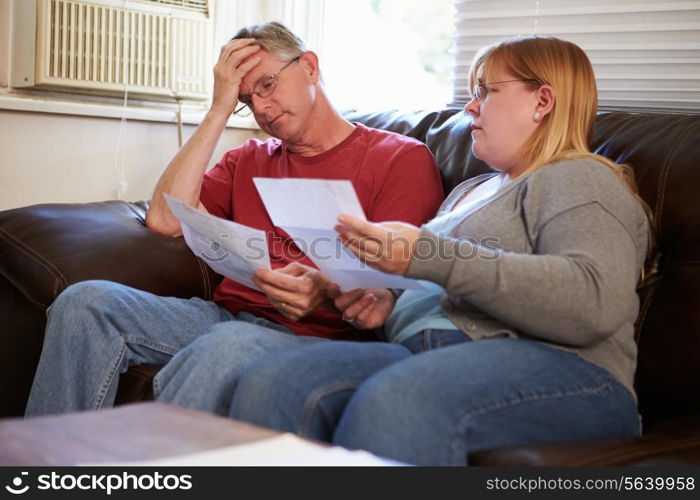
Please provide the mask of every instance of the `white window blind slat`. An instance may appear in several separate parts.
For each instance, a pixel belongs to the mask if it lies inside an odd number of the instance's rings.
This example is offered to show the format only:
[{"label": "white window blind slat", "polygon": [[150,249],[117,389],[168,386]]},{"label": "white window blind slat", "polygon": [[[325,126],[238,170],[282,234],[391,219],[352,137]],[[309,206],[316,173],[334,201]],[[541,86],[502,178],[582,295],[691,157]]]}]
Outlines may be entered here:
[{"label": "white window blind slat", "polygon": [[587,0],[584,4],[579,0],[455,0],[456,15],[455,52],[455,71],[453,105],[463,105],[471,98],[467,86],[467,77],[470,64],[477,50],[484,46],[510,36],[536,34],[554,36],[574,42],[586,51],[594,67],[599,89],[599,104],[602,109],[621,108],[659,108],[669,110],[700,111],[700,1],[646,0]]},{"label": "white window blind slat", "polygon": [[[539,16],[593,14],[631,14],[649,12],[667,12],[691,10],[697,9],[697,0],[676,1],[670,0],[596,0],[587,1],[583,4],[568,0],[455,0],[458,18],[468,18],[503,17],[504,12],[513,16],[531,16],[536,12]],[[469,4],[469,9],[461,8],[464,4]]]}]

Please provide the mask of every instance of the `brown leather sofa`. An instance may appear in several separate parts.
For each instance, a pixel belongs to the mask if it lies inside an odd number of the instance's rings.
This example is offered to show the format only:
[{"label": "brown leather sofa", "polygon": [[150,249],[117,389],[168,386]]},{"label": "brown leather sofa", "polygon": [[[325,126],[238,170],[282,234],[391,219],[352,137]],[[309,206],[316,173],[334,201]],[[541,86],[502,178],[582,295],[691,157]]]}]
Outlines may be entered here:
[{"label": "brown leather sofa", "polygon": [[[645,434],[639,438],[583,443],[557,443],[484,451],[471,455],[470,463],[478,465],[629,465],[700,464],[700,240],[700,115],[617,112],[600,113],[593,146],[598,153],[633,166],[641,194],[655,213],[658,254],[650,260],[647,276],[639,291],[643,303],[638,321],[639,364],[636,380]],[[41,349],[46,308],[68,284],[89,279],[109,279],[163,295],[209,298],[220,278],[189,252],[183,241],[156,234],[144,227],[145,204],[110,201],[98,203],[37,205],[0,212],[0,417],[22,415]],[[433,112],[345,113],[349,119],[415,137],[425,142],[433,152],[442,173],[446,192],[466,178],[488,171],[487,167],[472,156],[470,149],[470,118],[457,108]],[[150,379],[156,367],[144,366],[130,369],[121,379],[118,403],[150,398]]]}]

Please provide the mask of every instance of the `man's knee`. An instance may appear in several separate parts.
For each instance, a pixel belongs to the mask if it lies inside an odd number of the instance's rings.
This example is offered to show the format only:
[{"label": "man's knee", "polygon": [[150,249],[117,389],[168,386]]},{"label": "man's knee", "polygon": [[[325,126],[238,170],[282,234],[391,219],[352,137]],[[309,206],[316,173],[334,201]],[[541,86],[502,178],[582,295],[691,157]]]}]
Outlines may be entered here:
[{"label": "man's knee", "polygon": [[122,288],[128,288],[123,285],[109,281],[99,280],[89,280],[76,283],[69,286],[58,295],[48,311],[53,312],[68,309],[74,312],[78,311],[87,306],[95,307],[108,302],[117,296]]},{"label": "man's knee", "polygon": [[111,316],[120,317],[119,304],[130,291],[129,287],[113,282],[98,280],[91,280],[76,283],[66,288],[54,301],[47,311],[46,341],[53,339],[64,343],[69,337],[84,344],[113,335],[113,329],[103,327],[106,322],[112,322]]}]

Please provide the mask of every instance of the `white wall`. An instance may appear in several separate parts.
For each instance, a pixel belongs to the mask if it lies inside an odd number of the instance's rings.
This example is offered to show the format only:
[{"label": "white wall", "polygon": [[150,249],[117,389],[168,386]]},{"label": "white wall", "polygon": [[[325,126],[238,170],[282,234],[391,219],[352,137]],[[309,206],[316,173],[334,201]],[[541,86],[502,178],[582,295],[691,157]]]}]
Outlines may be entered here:
[{"label": "white wall", "polygon": [[[64,202],[83,202],[109,200],[117,197],[118,174],[115,167],[115,157],[120,128],[120,120],[114,119],[0,110],[0,210],[39,203]],[[125,154],[125,169],[128,186],[124,199],[131,201],[149,199],[156,182],[165,167],[177,150],[177,125],[169,123],[138,121],[126,121],[119,155]],[[212,160],[212,164],[228,149],[240,145],[251,137],[265,138],[260,131],[229,128],[224,133]],[[184,125],[184,141],[195,131],[194,125]]]},{"label": "white wall", "polygon": [[[43,93],[24,94],[9,88],[13,34],[12,15],[15,3],[35,0],[0,0],[0,102],[0,180],[0,210],[39,203],[100,201],[116,198],[119,175],[114,167],[121,120],[107,117],[121,116],[121,99],[107,99],[103,119],[100,111],[95,112],[94,105],[101,101],[93,99],[84,100],[67,94]],[[177,127],[174,122],[174,107],[155,106],[154,110],[141,110],[136,102],[125,127],[120,149],[120,161],[125,156],[127,191],[123,198],[132,201],[149,199],[159,175],[177,150]],[[294,14],[322,11],[323,0],[215,0],[210,3],[214,12],[216,43],[221,45],[240,25],[276,18],[284,20]],[[212,164],[227,150],[241,144],[251,137],[266,138],[261,131],[248,128],[226,128],[212,159]],[[184,125],[184,141],[195,131],[195,125]],[[149,112],[160,116],[159,121],[149,121]],[[16,101],[24,97],[29,101],[26,106]],[[212,64],[218,56],[218,45],[212,56]],[[85,106],[93,106],[90,112],[84,113]],[[143,119],[130,119],[134,114]]]}]

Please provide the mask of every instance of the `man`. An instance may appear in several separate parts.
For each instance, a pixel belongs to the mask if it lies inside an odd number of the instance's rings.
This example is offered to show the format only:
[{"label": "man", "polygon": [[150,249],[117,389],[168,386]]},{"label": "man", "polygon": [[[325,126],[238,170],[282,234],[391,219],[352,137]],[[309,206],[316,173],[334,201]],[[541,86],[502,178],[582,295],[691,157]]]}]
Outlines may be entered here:
[{"label": "man", "polygon": [[[264,294],[224,277],[211,301],[162,297],[114,283],[101,281],[80,282],[66,289],[50,307],[44,347],[28,404],[27,416],[100,408],[113,405],[119,375],[133,365],[145,363],[169,364],[154,380],[154,391],[161,400],[225,414],[241,369],[265,353],[327,339],[369,338],[368,332],[358,332],[334,310],[324,307],[339,291],[298,252],[287,235],[272,224],[253,183],[252,177],[298,177],[352,180],[368,219],[375,221],[400,220],[420,225],[434,215],[442,199],[442,187],[432,156],[423,144],[400,136],[349,123],[332,107],[323,90],[317,56],[286,28],[275,22],[243,29],[223,47],[214,69],[215,83],[211,107],[198,129],[171,161],[156,186],[146,220],[149,228],[173,236],[181,235],[181,228],[161,196],[167,193],[207,212],[266,232],[274,271],[258,271],[254,278]],[[251,140],[227,153],[211,170],[205,171],[231,113],[247,105],[261,128],[274,138],[262,142]],[[213,359],[214,353],[222,358],[216,364]]]}]

